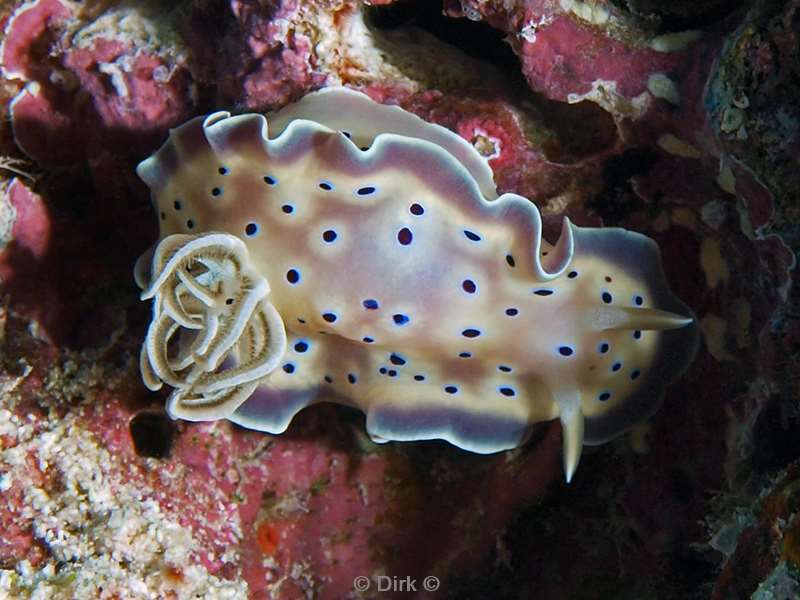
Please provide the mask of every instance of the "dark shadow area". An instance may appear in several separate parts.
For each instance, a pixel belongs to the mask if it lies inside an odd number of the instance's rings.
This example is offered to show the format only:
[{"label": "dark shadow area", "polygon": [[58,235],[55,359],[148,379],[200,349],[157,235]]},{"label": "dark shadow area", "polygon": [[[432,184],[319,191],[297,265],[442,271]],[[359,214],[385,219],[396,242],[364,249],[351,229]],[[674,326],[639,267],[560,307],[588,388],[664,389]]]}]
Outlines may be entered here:
[{"label": "dark shadow area", "polygon": [[719,568],[716,558],[692,548],[692,539],[678,539],[673,542],[673,550],[669,558],[670,573],[674,574],[676,587],[680,590],[676,595],[687,600],[704,600],[709,598],[714,579],[718,572]]},{"label": "dark shadow area", "polygon": [[[193,10],[187,14],[177,29],[181,34],[188,55],[197,95],[197,113],[202,114],[223,108],[236,112],[236,106],[220,106],[220,98],[230,97],[237,98],[241,96],[241,79],[253,68],[253,64],[242,64],[242,57],[247,55],[246,40],[241,29],[242,25],[235,19],[230,9],[230,5],[224,2],[216,1],[196,4]],[[207,40],[215,40],[216,44],[209,44]],[[266,10],[275,10],[273,6]]]},{"label": "dark shadow area", "polygon": [[617,156],[611,157],[605,161],[602,172],[604,187],[598,196],[588,205],[596,214],[602,218],[605,225],[618,225],[629,215],[641,210],[644,205],[644,201],[632,188],[632,178],[646,175],[656,163],[658,156],[655,150],[649,147],[636,147],[627,149]]},{"label": "dark shadow area", "polygon": [[714,26],[739,9],[748,7],[748,2],[741,0],[706,0],[699,2],[692,0],[671,0],[667,3],[660,0],[644,0],[635,2],[635,9],[631,9],[632,0],[612,0],[613,4],[636,17],[645,19],[651,24],[655,25],[654,34],[662,34],[697,29],[704,29]]},{"label": "dark shadow area", "polygon": [[[365,6],[366,22],[378,29],[393,29],[411,26],[417,27],[432,35],[442,42],[457,48],[469,56],[487,62],[510,76],[520,73],[519,60],[509,44],[505,42],[506,34],[482,21],[472,21],[466,18],[454,19],[444,15],[441,2],[425,0],[401,0],[385,6]],[[518,83],[524,83],[520,75]]]},{"label": "dark shadow area", "polygon": [[[43,254],[36,256],[13,239],[3,250],[3,261],[10,273],[1,284],[14,309],[39,323],[44,337],[59,348],[78,350],[103,348],[129,323],[144,320],[126,313],[129,308],[146,313],[147,307],[139,304],[137,290],[132,277],[132,267],[137,256],[155,238],[156,226],[143,184],[137,184],[133,170],[135,162],[116,157],[97,161],[91,170],[84,162],[68,168],[50,168],[32,189],[41,199],[48,238]],[[25,228],[36,224],[27,221],[30,217],[21,213],[17,218],[17,226]]]},{"label": "dark shadow area", "polygon": [[753,428],[752,438],[758,442],[754,444],[751,460],[752,467],[755,472],[762,473],[782,468],[800,457],[800,445],[798,441],[800,437],[800,425],[794,415],[789,414],[787,407],[791,405],[785,398],[773,397],[769,403],[760,413]]},{"label": "dark shadow area", "polygon": [[586,100],[572,104],[548,100],[537,96],[534,103],[541,115],[542,122],[546,124],[555,135],[554,140],[543,143],[542,150],[549,161],[564,164],[579,163],[587,157],[595,156],[612,147],[616,144],[618,133],[611,114],[594,102]]},{"label": "dark shadow area", "polygon": [[167,458],[170,453],[175,433],[175,427],[167,415],[162,412],[143,411],[134,416],[129,423],[129,428],[135,451],[140,456],[155,458]]}]

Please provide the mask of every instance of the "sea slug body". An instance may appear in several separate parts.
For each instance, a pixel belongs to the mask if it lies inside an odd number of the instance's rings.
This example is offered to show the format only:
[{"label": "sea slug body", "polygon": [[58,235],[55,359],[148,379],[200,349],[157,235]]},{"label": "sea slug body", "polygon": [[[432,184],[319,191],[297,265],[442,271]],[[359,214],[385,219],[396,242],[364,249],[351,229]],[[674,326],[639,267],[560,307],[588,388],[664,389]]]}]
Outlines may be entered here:
[{"label": "sea slug body", "polygon": [[462,137],[396,107],[384,106],[355,91],[337,88],[318,91],[271,116],[218,113],[192,120],[171,132],[165,145],[137,167],[150,189],[160,228],[159,243],[137,262],[136,277],[146,299],[153,299],[153,317],[141,354],[142,376],[148,388],[173,387],[167,408],[172,417],[198,421],[226,418],[249,428],[275,433],[284,431],[295,414],[311,403],[328,400],[355,405],[367,414],[367,432],[377,441],[441,438],[473,452],[495,452],[524,444],[534,423],[559,418],[564,428],[564,466],[569,480],[577,465],[583,443],[602,443],[658,409],[664,386],[683,372],[694,354],[698,334],[691,311],[667,289],[656,244],[643,235],[617,228],[583,229],[565,219],[560,237],[553,246],[542,239],[540,214],[532,201],[512,193],[497,195],[488,163]]}]

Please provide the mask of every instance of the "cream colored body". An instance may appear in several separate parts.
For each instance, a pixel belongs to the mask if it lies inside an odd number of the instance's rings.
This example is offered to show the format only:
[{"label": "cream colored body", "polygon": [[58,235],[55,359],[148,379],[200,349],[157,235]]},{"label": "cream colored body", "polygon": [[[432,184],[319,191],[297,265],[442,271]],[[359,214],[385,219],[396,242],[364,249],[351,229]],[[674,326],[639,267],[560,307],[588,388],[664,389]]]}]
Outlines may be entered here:
[{"label": "cream colored body", "polygon": [[[457,136],[397,109],[376,105],[360,94],[338,90],[311,96],[306,105],[362,103],[378,115],[390,113],[395,133],[378,136],[359,128],[360,121],[318,124],[305,119],[303,103],[276,118],[280,136],[265,135],[263,117],[213,115],[202,124],[205,148],[189,145],[200,123],[192,122],[139,170],[152,189],[155,207],[160,216],[160,238],[218,232],[240,239],[247,251],[235,250],[250,271],[269,284],[268,302],[279,315],[286,333],[286,347],[269,374],[251,383],[273,395],[282,415],[259,418],[242,406],[242,390],[233,402],[170,403],[172,413],[183,418],[231,418],[248,426],[276,432],[286,427],[295,407],[329,397],[356,405],[368,413],[368,428],[377,439],[422,439],[439,436],[471,450],[490,453],[523,442],[530,424],[560,416],[570,434],[565,439],[568,478],[576,465],[583,436],[583,420],[625,413],[626,402],[654,383],[649,376],[666,330],[691,324],[690,312],[667,291],[658,263],[657,251],[647,238],[624,230],[583,230],[567,222],[555,247],[542,240],[538,209],[523,196],[490,194],[478,155]],[[656,262],[648,277],[640,277],[623,253],[643,247],[642,261]],[[503,431],[494,436],[481,425],[495,420]],[[420,137],[402,136],[403,122]],[[268,413],[269,399],[257,409]],[[687,356],[694,351],[687,336]],[[151,282],[157,272],[141,277]]]}]

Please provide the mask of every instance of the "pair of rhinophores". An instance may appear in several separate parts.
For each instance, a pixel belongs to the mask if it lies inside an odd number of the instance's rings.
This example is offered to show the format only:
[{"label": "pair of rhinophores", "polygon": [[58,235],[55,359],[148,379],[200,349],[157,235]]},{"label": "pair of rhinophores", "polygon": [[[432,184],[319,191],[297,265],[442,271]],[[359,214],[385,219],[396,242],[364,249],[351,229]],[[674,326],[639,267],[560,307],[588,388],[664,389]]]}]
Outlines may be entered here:
[{"label": "pair of rhinophores", "polygon": [[171,417],[197,421],[226,418],[243,426],[272,433],[282,433],[296,413],[313,402],[332,400],[364,410],[368,434],[376,441],[443,439],[472,452],[491,453],[524,444],[533,424],[558,417],[563,425],[564,467],[569,481],[577,465],[583,444],[604,442],[657,410],[664,386],[683,372],[694,355],[697,333],[691,310],[668,290],[656,244],[644,235],[617,228],[580,228],[565,218],[559,239],[553,246],[542,239],[540,213],[530,200],[512,193],[497,195],[488,161],[460,136],[396,107],[382,105],[355,91],[337,88],[317,91],[270,116],[221,112],[194,119],[171,131],[167,142],[136,170],[150,188],[160,227],[159,243],[138,261],[135,274],[145,300],[153,300],[153,316],[141,354],[141,373],[148,388],[173,387],[167,407]]}]

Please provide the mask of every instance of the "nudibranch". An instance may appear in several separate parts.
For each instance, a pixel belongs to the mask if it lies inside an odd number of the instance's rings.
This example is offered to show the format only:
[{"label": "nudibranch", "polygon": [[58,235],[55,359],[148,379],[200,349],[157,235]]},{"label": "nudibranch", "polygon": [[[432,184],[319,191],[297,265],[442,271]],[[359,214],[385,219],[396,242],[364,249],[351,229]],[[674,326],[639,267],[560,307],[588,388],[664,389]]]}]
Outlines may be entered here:
[{"label": "nudibranch", "polygon": [[564,466],[568,481],[576,468],[583,444],[604,442],[656,411],[665,385],[684,371],[695,351],[697,331],[692,313],[667,287],[656,244],[646,236],[619,228],[580,228],[565,218],[556,244],[543,241],[541,215],[532,201],[513,193],[497,195],[489,163],[464,138],[396,107],[379,104],[359,92],[339,88],[317,91],[270,116],[219,112],[193,120],[171,131],[165,145],[138,166],[137,172],[150,188],[160,227],[159,243],[138,260],[135,273],[144,300],[153,300],[153,315],[141,353],[141,373],[147,388],[173,387],[166,409],[173,418],[200,421],[226,418],[242,426],[271,433],[284,432],[296,412],[313,403],[328,400],[355,406],[366,412],[366,430],[375,441],[443,439],[472,452],[491,453],[523,444],[535,423],[559,418],[563,426]]}]

